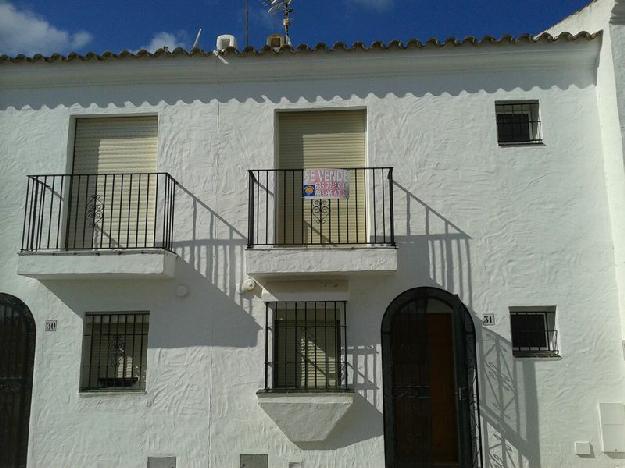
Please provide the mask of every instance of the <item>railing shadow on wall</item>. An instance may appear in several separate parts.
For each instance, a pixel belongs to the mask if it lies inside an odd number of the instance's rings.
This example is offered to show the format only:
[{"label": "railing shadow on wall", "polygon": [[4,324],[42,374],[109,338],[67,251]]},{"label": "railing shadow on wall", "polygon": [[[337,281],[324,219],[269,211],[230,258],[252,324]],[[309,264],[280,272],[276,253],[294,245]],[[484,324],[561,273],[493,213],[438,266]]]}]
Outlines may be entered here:
[{"label": "railing shadow on wall", "polygon": [[189,295],[180,302],[183,314],[195,315],[199,313],[198,323],[209,323],[212,346],[255,347],[258,343],[258,333],[261,327],[251,315],[252,294],[241,294],[239,286],[243,278],[244,253],[247,243],[246,236],[214,210],[183,186],[180,186],[176,201],[178,215],[172,249],[178,256],[176,282],[189,287]]},{"label": "railing shadow on wall", "polygon": [[478,370],[479,374],[482,451],[484,468],[537,468],[540,462],[540,451],[535,369],[532,360],[518,360],[513,357],[510,342],[492,330],[483,327],[479,318],[482,313],[474,308],[472,268],[471,237],[461,228],[400,183],[395,180],[395,203],[397,242],[400,250],[398,270],[399,292],[418,286],[432,286],[457,294],[471,313],[476,330]]},{"label": "railing shadow on wall", "polygon": [[513,357],[511,343],[493,331],[482,327],[478,342],[478,358],[480,370],[482,433],[483,444],[485,448],[484,459],[484,468],[538,468],[540,464],[540,455],[538,413],[538,404],[536,390],[536,376],[535,363],[531,360],[517,359]]},{"label": "railing shadow on wall", "polygon": [[370,324],[380,322],[388,304],[387,296],[366,294],[372,290],[389,288],[399,293],[418,286],[436,287],[458,295],[471,313],[476,329],[478,370],[479,374],[483,468],[537,468],[540,462],[537,397],[534,365],[532,361],[514,359],[509,341],[489,329],[483,328],[479,316],[480,312],[474,309],[471,246],[471,237],[462,229],[400,183],[395,180],[395,227],[399,256],[398,273],[387,277],[363,278],[353,284],[351,293],[354,298],[365,294],[368,299],[366,307],[350,306],[350,326],[348,356],[348,370],[356,398],[354,404],[346,416],[336,427],[326,442],[310,444],[300,444],[300,448],[310,450],[324,450],[348,446],[360,441],[383,436],[381,369],[379,365],[380,330]]},{"label": "railing shadow on wall", "polygon": [[[86,312],[103,311],[118,307],[120,311],[130,308],[134,310],[150,310],[151,333],[148,348],[182,348],[192,346],[216,346],[240,348],[249,348],[257,345],[260,326],[250,313],[252,295],[243,296],[238,292],[243,266],[243,253],[247,240],[243,234],[178,182],[176,196],[176,217],[171,248],[178,256],[175,281],[168,281],[138,278],[133,280],[109,279],[105,281],[81,280],[43,280],[44,285],[79,316]],[[184,286],[187,290],[186,294],[177,295],[179,286]]]}]

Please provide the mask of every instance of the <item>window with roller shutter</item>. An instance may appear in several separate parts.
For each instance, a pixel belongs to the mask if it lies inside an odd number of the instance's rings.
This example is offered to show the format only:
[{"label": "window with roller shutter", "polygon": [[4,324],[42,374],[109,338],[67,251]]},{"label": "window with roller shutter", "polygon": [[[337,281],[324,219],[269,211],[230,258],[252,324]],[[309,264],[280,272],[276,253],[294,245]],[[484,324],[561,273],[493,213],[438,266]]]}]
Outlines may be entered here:
[{"label": "window with roller shutter", "polygon": [[[334,110],[327,111],[284,112],[278,113],[278,169],[283,170],[276,173],[277,203],[277,225],[276,233],[277,243],[290,245],[301,244],[366,243],[366,171],[362,168],[366,167],[366,110]],[[302,198],[303,170],[316,168],[347,168],[350,179],[349,199],[341,200],[324,200],[322,207],[324,214],[321,220],[314,201]]]},{"label": "window with roller shutter", "polygon": [[156,172],[156,164],[158,133],[158,121],[156,116],[134,116],[130,117],[114,117],[80,118],[76,120],[72,177],[68,189],[70,203],[67,212],[67,246],[74,249],[87,249],[102,246],[117,248],[130,248],[154,245],[156,200],[159,178]]}]

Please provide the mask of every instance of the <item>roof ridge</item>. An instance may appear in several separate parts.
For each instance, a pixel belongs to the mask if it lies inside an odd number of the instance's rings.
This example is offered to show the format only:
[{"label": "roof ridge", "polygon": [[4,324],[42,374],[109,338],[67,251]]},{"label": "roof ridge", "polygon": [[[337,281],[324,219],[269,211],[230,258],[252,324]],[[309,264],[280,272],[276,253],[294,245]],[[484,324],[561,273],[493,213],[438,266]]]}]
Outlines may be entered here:
[{"label": "roof ridge", "polygon": [[306,44],[301,44],[296,47],[285,45],[279,48],[273,48],[266,46],[258,49],[251,47],[247,47],[241,50],[231,47],[219,52],[205,50],[198,48],[187,50],[179,46],[172,51],[164,47],[153,52],[149,52],[145,48],[135,52],[124,50],[117,54],[107,51],[100,54],[90,52],[83,55],[73,52],[67,55],[55,54],[48,56],[37,54],[30,56],[22,54],[14,56],[0,55],[0,63],[26,63],[83,62],[164,57],[208,57],[216,55],[237,55],[242,57],[272,55],[317,53],[342,51],[347,52],[444,48],[466,46],[475,46],[529,44],[565,42],[571,42],[581,40],[593,40],[602,35],[602,31],[591,33],[584,31],[574,34],[564,32],[554,36],[545,32],[537,36],[523,34],[518,36],[506,35],[496,38],[488,35],[479,39],[474,36],[469,36],[459,39],[452,37],[440,41],[436,38],[431,38],[424,42],[417,39],[410,39],[405,42],[394,40],[385,43],[381,41],[374,41],[368,46],[362,42],[355,42],[350,46],[343,42],[337,42],[329,47],[324,43],[319,43],[313,47]]}]

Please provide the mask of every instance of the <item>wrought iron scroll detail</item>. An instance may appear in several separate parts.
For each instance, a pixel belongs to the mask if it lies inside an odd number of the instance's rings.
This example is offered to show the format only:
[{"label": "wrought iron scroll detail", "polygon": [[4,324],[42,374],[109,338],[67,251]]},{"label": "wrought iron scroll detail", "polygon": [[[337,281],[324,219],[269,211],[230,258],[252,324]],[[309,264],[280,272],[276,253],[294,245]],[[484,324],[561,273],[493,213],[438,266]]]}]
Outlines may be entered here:
[{"label": "wrought iron scroll detail", "polygon": [[312,201],[312,216],[315,222],[321,224],[327,220],[329,216],[330,212],[329,201],[320,199],[316,199]]}]

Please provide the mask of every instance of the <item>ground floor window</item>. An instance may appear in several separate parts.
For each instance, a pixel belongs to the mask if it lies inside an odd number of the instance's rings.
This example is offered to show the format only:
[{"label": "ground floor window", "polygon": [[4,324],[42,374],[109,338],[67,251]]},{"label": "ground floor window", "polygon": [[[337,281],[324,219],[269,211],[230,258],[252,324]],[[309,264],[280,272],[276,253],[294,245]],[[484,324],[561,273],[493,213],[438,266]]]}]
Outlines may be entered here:
[{"label": "ground floor window", "polygon": [[134,312],[130,313],[87,313],[84,322],[83,349],[80,391],[105,390],[144,390],[146,378],[146,365],[149,319],[149,312]]},{"label": "ground floor window", "polygon": [[336,391],[347,389],[346,360],[346,303],[342,301],[303,302],[276,302],[267,304],[266,323],[266,349],[265,382],[266,390],[293,391]]}]

